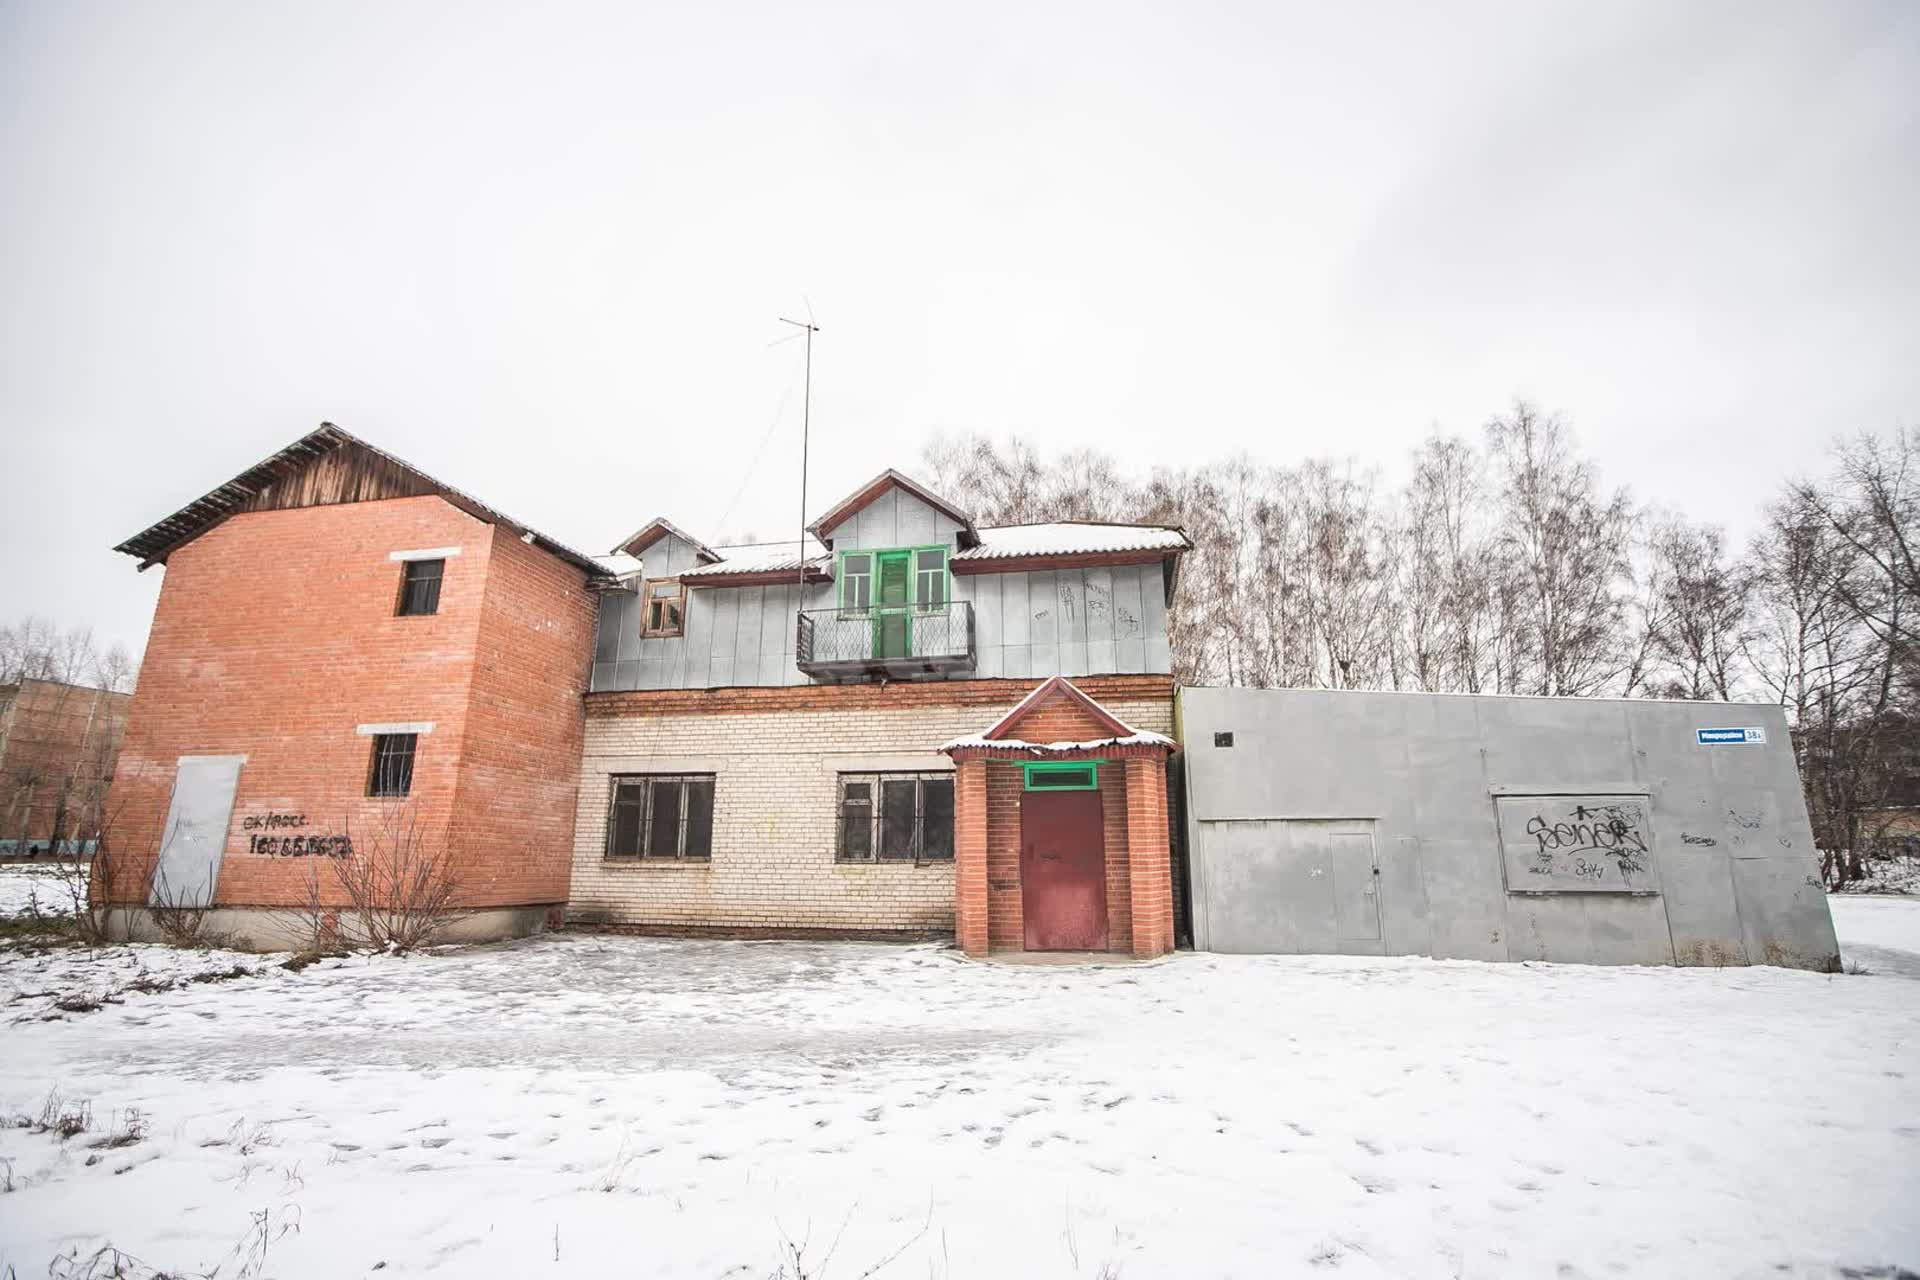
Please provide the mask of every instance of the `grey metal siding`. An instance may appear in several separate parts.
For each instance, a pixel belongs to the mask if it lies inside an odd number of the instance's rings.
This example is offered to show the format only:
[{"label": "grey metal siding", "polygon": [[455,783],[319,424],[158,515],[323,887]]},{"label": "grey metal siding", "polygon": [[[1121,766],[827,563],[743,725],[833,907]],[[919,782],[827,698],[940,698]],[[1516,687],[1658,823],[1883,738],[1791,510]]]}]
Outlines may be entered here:
[{"label": "grey metal siding", "polygon": [[[1037,678],[1054,674],[1165,673],[1171,671],[1159,564],[963,575],[952,579],[954,598],[975,606],[976,667],[972,673],[953,673],[944,678]],[[640,638],[641,604],[635,592],[611,591],[601,594],[593,676],[594,690],[796,685],[810,682],[793,663],[797,609],[826,609],[835,604],[834,587],[829,583],[795,586],[690,587],[683,637]]]}]

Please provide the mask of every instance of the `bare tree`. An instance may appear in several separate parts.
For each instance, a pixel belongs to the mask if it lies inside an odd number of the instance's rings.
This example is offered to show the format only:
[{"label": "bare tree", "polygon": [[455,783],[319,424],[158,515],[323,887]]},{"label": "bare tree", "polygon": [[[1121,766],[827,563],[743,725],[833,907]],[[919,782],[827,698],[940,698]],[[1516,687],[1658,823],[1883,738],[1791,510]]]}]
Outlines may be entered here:
[{"label": "bare tree", "polygon": [[1661,696],[1706,700],[1732,700],[1743,659],[1748,618],[1748,567],[1729,560],[1724,531],[1668,515],[1654,523],[1647,545],[1645,631],[1656,672],[1646,682]]},{"label": "bare tree", "polygon": [[1526,401],[1517,401],[1507,415],[1493,418],[1486,427],[1502,518],[1500,549],[1518,578],[1515,602],[1528,646],[1528,672],[1513,672],[1515,691],[1578,696],[1603,692],[1620,671],[1619,652],[1623,608],[1621,587],[1627,573],[1628,541],[1635,511],[1625,490],[1603,494],[1593,465],[1575,454],[1571,435],[1559,418],[1543,415]]}]

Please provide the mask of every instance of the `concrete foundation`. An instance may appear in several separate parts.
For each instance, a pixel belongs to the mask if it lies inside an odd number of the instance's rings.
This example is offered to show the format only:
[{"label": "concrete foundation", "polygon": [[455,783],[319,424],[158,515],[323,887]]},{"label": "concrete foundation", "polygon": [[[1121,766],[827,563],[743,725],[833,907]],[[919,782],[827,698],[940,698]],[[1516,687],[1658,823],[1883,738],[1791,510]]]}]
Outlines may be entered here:
[{"label": "concrete foundation", "polygon": [[1233,952],[1399,954],[1471,959],[1702,965],[1761,963],[1828,971],[1838,968],[1837,946],[1783,714],[1778,707],[1712,703],[1280,690],[1187,688],[1177,693],[1197,948]]},{"label": "concrete foundation", "polygon": [[[312,945],[312,924],[301,912],[275,907],[220,907],[207,910],[201,921],[200,937],[234,949],[260,952],[299,951]],[[545,930],[552,907],[524,906],[477,910],[459,915],[435,939],[435,944],[478,943],[525,937]],[[114,907],[108,915],[108,936],[115,941],[168,941],[149,909],[142,907]]]}]

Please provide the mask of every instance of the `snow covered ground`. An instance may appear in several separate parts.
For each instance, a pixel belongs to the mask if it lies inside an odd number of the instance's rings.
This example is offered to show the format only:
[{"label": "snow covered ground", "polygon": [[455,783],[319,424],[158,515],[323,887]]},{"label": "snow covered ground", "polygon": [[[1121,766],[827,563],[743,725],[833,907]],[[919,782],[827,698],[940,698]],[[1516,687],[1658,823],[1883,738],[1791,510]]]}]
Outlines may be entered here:
[{"label": "snow covered ground", "polygon": [[22,915],[35,907],[42,916],[72,915],[72,895],[68,887],[68,876],[72,865],[47,862],[0,863],[0,918]]},{"label": "snow covered ground", "polygon": [[[158,1268],[296,1277],[384,1276],[915,1277],[1839,1276],[1842,1267],[1920,1267],[1920,902],[1844,898],[1833,903],[1847,952],[1866,975],[1181,955],[1153,965],[978,965],[935,946],[659,941],[570,935],[406,959],[356,959],[185,986],[51,1021],[44,995],[9,1003],[22,1019],[0,1029],[0,1114],[38,1116],[50,1088],[91,1102],[93,1128],[65,1139],[23,1128],[1,1130],[0,1275],[43,1276],[60,1255],[87,1256],[108,1241]],[[0,999],[86,977],[111,992],[117,976],[59,953],[0,956]],[[119,1148],[87,1145],[124,1126],[128,1107],[142,1113],[145,1136]],[[137,948],[140,963],[188,969],[202,961]]]}]

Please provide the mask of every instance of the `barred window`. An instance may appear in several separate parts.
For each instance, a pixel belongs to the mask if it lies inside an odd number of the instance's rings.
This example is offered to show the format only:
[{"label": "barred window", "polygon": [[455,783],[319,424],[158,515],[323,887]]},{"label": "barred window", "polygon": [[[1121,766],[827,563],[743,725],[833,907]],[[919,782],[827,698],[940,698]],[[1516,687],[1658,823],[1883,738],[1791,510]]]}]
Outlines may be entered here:
[{"label": "barred window", "polygon": [[374,735],[367,795],[377,797],[404,797],[410,794],[417,738],[415,733]]},{"label": "barred window", "polygon": [[846,773],[840,775],[836,858],[847,862],[951,860],[954,849],[954,775],[950,772],[928,773]]},{"label": "barred window", "polygon": [[436,615],[445,563],[444,559],[407,560],[404,565],[401,594],[397,614],[402,616]]},{"label": "barred window", "polygon": [[606,853],[609,858],[673,858],[703,860],[711,856],[715,774],[692,774],[684,775],[612,775]]}]

